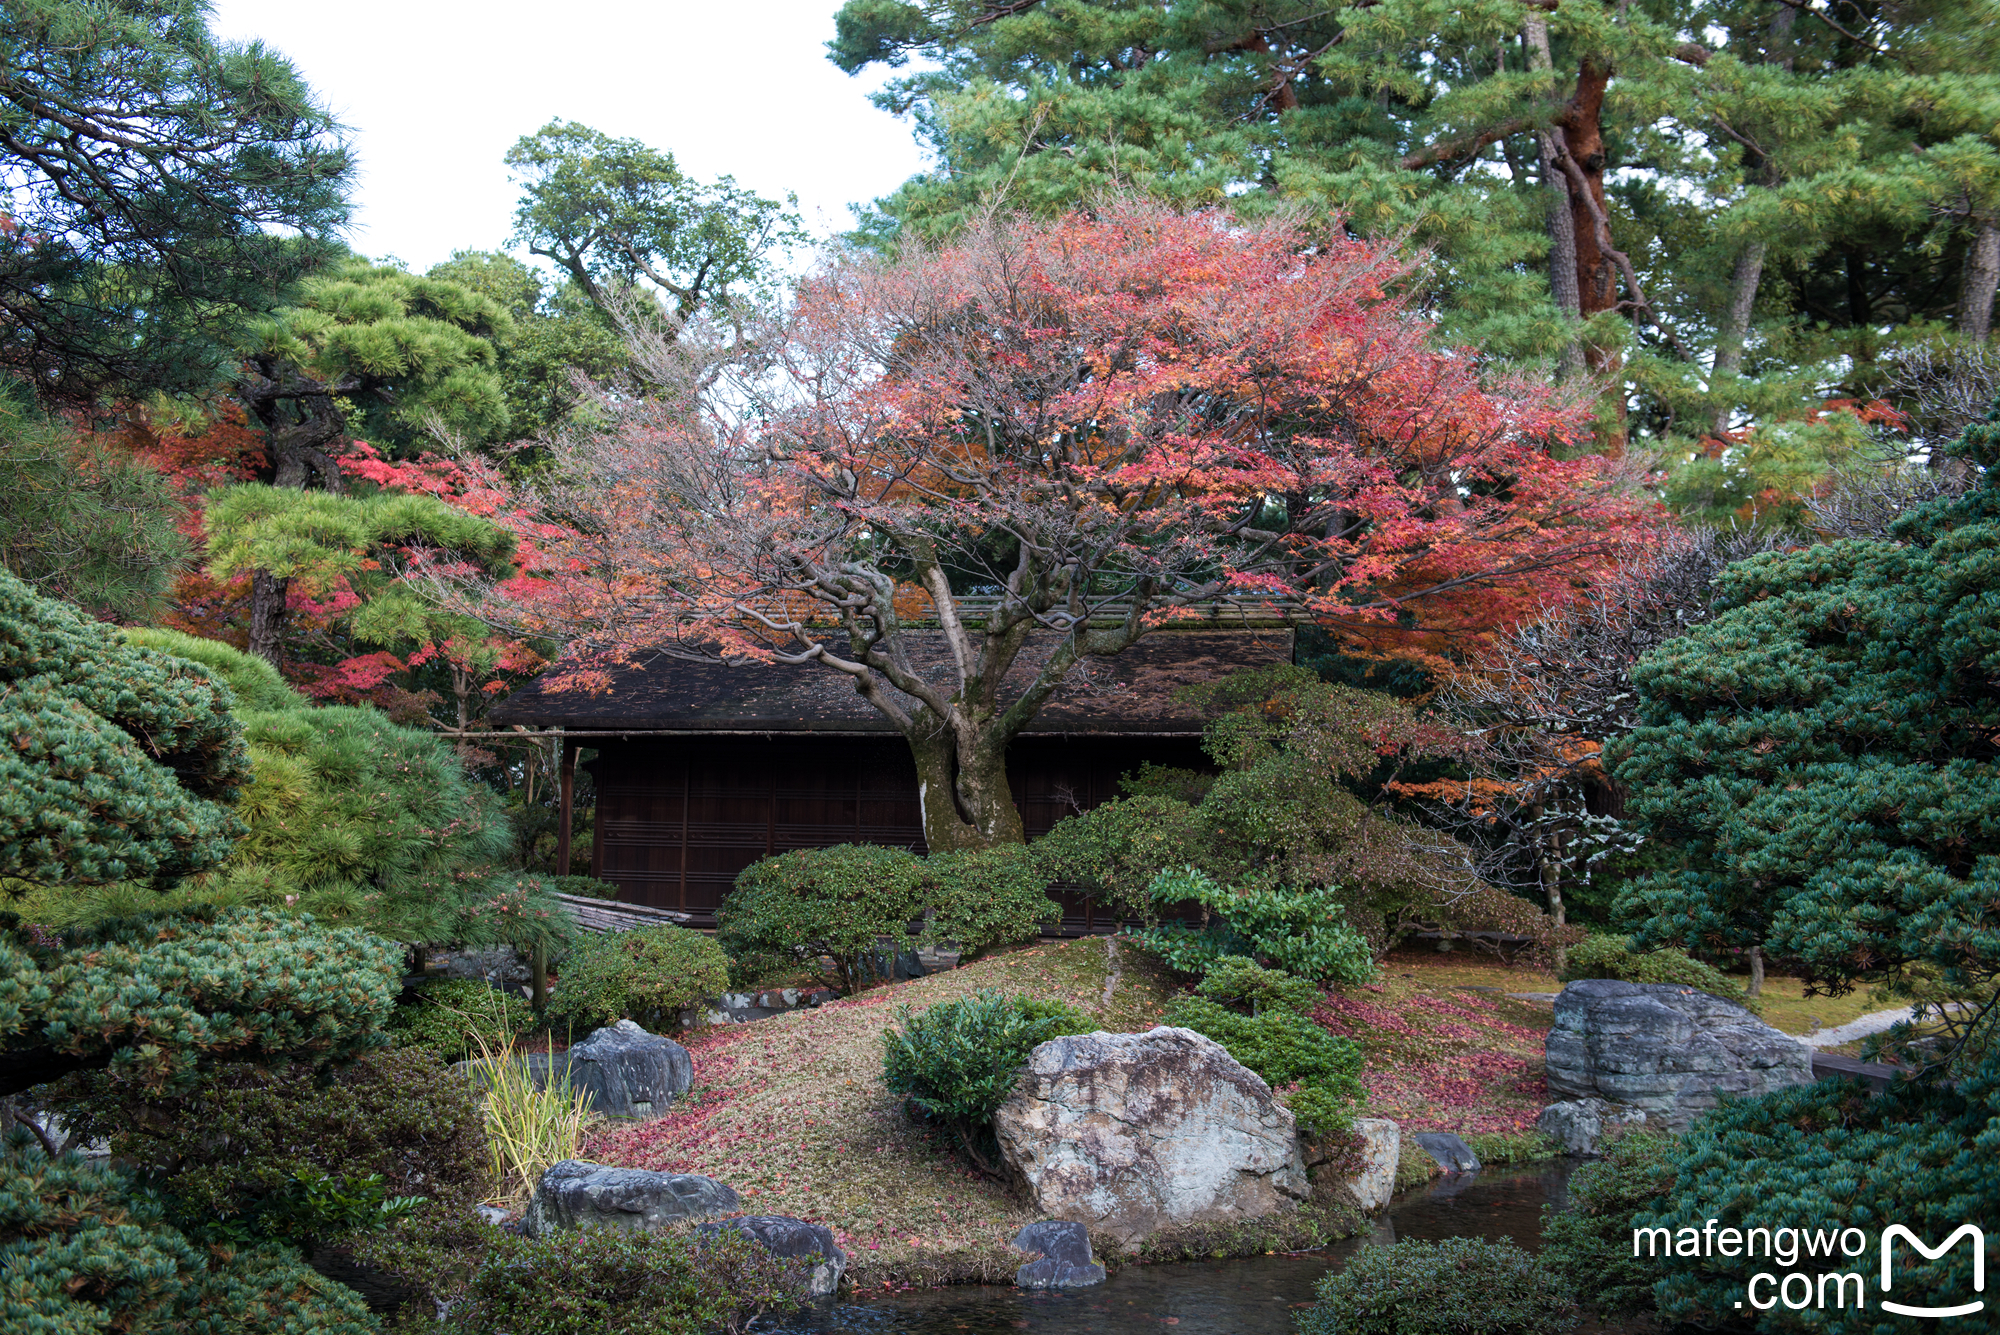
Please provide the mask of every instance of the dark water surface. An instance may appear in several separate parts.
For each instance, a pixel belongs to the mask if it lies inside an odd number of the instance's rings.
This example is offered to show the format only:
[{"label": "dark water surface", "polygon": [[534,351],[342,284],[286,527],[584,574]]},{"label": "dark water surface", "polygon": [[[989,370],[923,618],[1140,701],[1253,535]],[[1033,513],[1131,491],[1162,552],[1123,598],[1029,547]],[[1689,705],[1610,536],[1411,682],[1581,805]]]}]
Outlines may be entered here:
[{"label": "dark water surface", "polygon": [[1509,1237],[1531,1250],[1538,1248],[1542,1204],[1565,1204],[1569,1161],[1447,1176],[1395,1200],[1368,1232],[1321,1252],[1213,1262],[1124,1267],[1100,1287],[1063,1293],[1031,1292],[1010,1287],[966,1286],[858,1299],[754,1327],[762,1335],[987,1335],[1019,1331],[1069,1335],[1291,1335],[1294,1309],[1313,1301],[1315,1283],[1363,1246],[1393,1243],[1400,1238]]}]

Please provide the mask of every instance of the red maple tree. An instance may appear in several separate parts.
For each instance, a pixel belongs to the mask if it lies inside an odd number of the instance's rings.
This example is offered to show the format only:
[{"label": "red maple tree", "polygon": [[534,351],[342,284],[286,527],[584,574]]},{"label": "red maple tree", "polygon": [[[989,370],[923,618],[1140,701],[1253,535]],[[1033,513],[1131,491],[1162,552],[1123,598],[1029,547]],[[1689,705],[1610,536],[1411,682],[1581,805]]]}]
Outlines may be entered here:
[{"label": "red maple tree", "polygon": [[[908,739],[923,787],[926,837],[934,850],[1020,840],[1023,831],[1006,780],[1006,747],[1070,673],[1220,599],[1247,599],[1363,637],[1414,619],[1493,625],[1550,602],[1664,519],[1655,505],[1624,490],[1599,457],[1559,457],[1589,430],[1584,413],[1541,384],[1485,382],[1474,354],[1433,346],[1430,327],[1397,293],[1409,266],[1388,248],[1279,221],[1244,227],[1224,217],[1125,204],[1092,217],[996,225],[893,263],[843,257],[803,284],[788,326],[754,342],[758,362],[725,389],[691,333],[662,393],[600,395],[603,430],[556,445],[532,570],[480,610],[568,645],[559,684],[602,690],[612,664],[655,652],[813,663],[846,676]],[[943,655],[919,651],[917,631],[944,642]]]}]

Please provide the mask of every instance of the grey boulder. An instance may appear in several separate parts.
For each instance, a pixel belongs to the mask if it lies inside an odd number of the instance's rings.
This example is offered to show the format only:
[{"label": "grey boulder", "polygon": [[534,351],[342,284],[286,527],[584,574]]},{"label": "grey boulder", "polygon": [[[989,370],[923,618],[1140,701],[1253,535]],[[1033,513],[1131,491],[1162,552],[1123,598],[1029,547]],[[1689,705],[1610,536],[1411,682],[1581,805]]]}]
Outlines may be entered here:
[{"label": "grey boulder", "polygon": [[739,1208],[739,1198],[732,1189],[710,1177],[615,1167],[576,1160],[564,1160],[550,1166],[540,1177],[522,1222],[523,1232],[532,1236],[559,1229],[606,1227],[636,1231],[655,1229],[670,1223],[729,1213]]},{"label": "grey boulder", "polygon": [[1340,1171],[1353,1161],[1348,1156],[1349,1144],[1345,1137],[1301,1137],[1301,1145],[1315,1200],[1341,1205],[1369,1215],[1385,1207],[1393,1194],[1401,1152],[1401,1132],[1398,1122],[1384,1118],[1357,1118],[1353,1130],[1361,1141],[1358,1172],[1349,1177]]},{"label": "grey boulder", "polygon": [[1743,1007],[1686,986],[1586,979],[1568,984],[1554,1002],[1554,1025],[1544,1045],[1548,1088],[1556,1102],[1595,1098],[1644,1111],[1649,1123],[1679,1132],[1726,1096],[1749,1097],[1812,1081],[1811,1048],[1759,1020]]},{"label": "grey boulder", "polygon": [[785,1258],[816,1258],[807,1276],[806,1296],[812,1298],[827,1297],[837,1293],[847,1260],[829,1228],[794,1218],[777,1216],[742,1216],[728,1219],[707,1221],[697,1226],[700,1232],[712,1235],[725,1232],[735,1232],[761,1245],[775,1255]]},{"label": "grey boulder", "polygon": [[995,1134],[1006,1162],[1025,1180],[1038,1210],[1051,1217],[1073,1220],[1131,1245],[1161,1228],[1208,1220],[1256,1218],[1297,1204],[1310,1190],[1292,1116],[1262,1080],[1210,1039],[1185,1028],[1161,1027],[1139,1034],[1097,1033],[1053,1039],[1035,1048],[1013,1094],[995,1115]]},{"label": "grey boulder", "polygon": [[[693,1083],[692,1059],[684,1047],[670,1039],[650,1033],[628,1019],[592,1032],[588,1038],[561,1053],[530,1053],[517,1057],[540,1088],[567,1075],[575,1087],[588,1093],[590,1110],[608,1117],[641,1119],[663,1115]],[[475,1060],[456,1063],[454,1068],[478,1080],[484,1062]]]},{"label": "grey boulder", "polygon": [[1455,1133],[1425,1132],[1413,1134],[1413,1140],[1443,1168],[1450,1173],[1475,1172],[1481,1168],[1481,1163],[1472,1149]]},{"label": "grey boulder", "polygon": [[1035,1259],[1017,1269],[1016,1283],[1019,1287],[1033,1289],[1083,1288],[1103,1283],[1106,1277],[1105,1268],[1094,1260],[1087,1230],[1082,1224],[1065,1220],[1046,1220],[1026,1225],[1010,1243],[1016,1251],[1034,1255]]},{"label": "grey boulder", "polygon": [[1644,1111],[1594,1098],[1556,1102],[1543,1109],[1536,1121],[1536,1128],[1560,1145],[1567,1154],[1574,1156],[1594,1156],[1606,1131],[1621,1125],[1646,1123],[1647,1115]]}]

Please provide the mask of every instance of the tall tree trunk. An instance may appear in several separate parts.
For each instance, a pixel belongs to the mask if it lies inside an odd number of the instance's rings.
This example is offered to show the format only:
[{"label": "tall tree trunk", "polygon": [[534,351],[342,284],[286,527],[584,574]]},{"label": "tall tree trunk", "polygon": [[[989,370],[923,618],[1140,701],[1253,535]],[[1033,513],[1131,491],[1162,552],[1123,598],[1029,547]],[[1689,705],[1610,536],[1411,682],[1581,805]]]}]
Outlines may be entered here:
[{"label": "tall tree trunk", "polygon": [[2000,221],[1986,220],[1980,223],[1967,257],[1958,321],[1959,332],[1973,339],[1982,340],[1990,338],[1996,289],[2000,289]]},{"label": "tall tree trunk", "polygon": [[289,579],[261,569],[253,572],[248,651],[277,667],[280,663],[288,613]]},{"label": "tall tree trunk", "polygon": [[919,797],[926,842],[931,852],[972,850],[1026,842],[1023,822],[1012,797],[1006,770],[1005,742],[979,733],[965,746],[948,725],[926,735],[908,738],[919,778]]},{"label": "tall tree trunk", "polygon": [[[1616,264],[1601,244],[1597,218],[1609,215],[1604,180],[1606,158],[1601,111],[1613,69],[1593,56],[1580,63],[1575,91],[1556,122],[1557,147],[1577,171],[1565,174],[1570,204],[1570,227],[1576,258],[1579,315],[1585,321],[1619,306],[1619,275]],[[1600,431],[1600,445],[1613,457],[1621,456],[1625,447],[1627,410],[1622,375],[1622,353],[1619,347],[1584,341],[1584,363],[1593,374],[1603,378],[1612,397],[1610,425]]]},{"label": "tall tree trunk", "polygon": [[[1718,333],[1711,384],[1713,392],[1721,393],[1732,387],[1740,372],[1752,313],[1760,284],[1766,248],[1764,243],[1754,241],[1747,244],[1737,257],[1732,276],[1729,302]],[[1711,427],[1714,435],[1720,437],[1728,430],[1734,407],[1733,400],[1717,402]]]},{"label": "tall tree trunk", "polygon": [[[1546,224],[1550,240],[1549,273],[1552,301],[1560,315],[1574,324],[1580,317],[1580,297],[1575,236],[1568,179],[1558,163],[1558,151],[1554,131],[1540,131],[1537,137],[1541,183],[1551,193]],[[1536,73],[1553,72],[1546,15],[1532,11],[1523,25],[1529,68]],[[1566,343],[1558,361],[1558,378],[1568,382],[1585,369],[1581,345],[1573,338]]]}]

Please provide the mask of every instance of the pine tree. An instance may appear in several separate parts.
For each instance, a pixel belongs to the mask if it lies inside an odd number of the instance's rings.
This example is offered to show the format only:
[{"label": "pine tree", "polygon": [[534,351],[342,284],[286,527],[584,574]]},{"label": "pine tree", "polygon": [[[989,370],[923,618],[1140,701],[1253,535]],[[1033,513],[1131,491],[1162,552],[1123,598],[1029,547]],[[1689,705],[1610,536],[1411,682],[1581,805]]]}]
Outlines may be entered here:
[{"label": "pine tree", "polygon": [[[268,432],[275,486],[300,489],[315,479],[323,490],[338,492],[344,487],[338,456],[354,427],[354,411],[383,429],[487,434],[505,427],[507,410],[492,338],[511,335],[513,321],[499,303],[453,282],[412,276],[396,268],[357,262],[303,284],[298,301],[249,329],[246,362],[234,392]],[[249,643],[252,652],[277,663],[282,652],[289,577],[269,568],[254,571]]]},{"label": "pine tree", "polygon": [[0,8],[0,175],[7,182],[0,231],[0,361],[25,371],[39,392],[85,403],[107,393],[208,389],[225,372],[236,325],[280,303],[289,285],[331,257],[352,164],[336,124],[284,59],[258,45],[219,43],[207,29],[207,6],[199,0],[19,0]]}]

